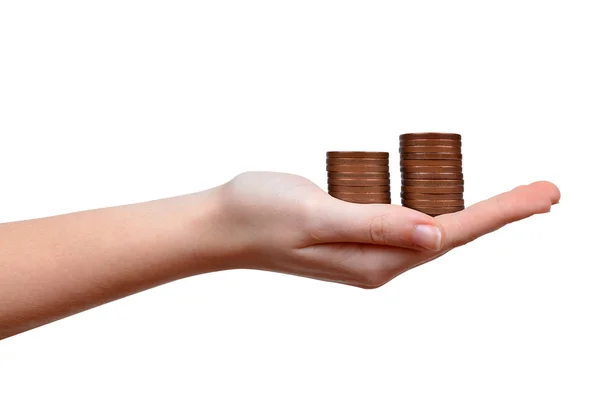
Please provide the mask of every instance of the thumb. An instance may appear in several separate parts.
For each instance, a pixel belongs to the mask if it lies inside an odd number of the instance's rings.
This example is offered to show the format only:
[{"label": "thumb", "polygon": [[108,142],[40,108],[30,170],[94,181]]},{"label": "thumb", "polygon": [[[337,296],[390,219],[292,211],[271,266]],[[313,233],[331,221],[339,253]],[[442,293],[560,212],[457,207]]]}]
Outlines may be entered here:
[{"label": "thumb", "polygon": [[437,251],[442,247],[444,238],[443,230],[435,219],[427,215],[414,210],[398,206],[386,204],[355,204],[332,198],[326,204],[319,204],[311,230],[311,236],[319,243],[361,243],[409,248],[420,250],[430,250]]}]

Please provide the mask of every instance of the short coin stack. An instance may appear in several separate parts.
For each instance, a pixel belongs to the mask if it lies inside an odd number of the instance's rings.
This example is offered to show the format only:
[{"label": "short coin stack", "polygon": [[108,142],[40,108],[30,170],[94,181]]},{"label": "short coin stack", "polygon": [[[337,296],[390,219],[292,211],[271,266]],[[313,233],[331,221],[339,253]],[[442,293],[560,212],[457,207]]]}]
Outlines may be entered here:
[{"label": "short coin stack", "polygon": [[372,203],[391,204],[390,187],[389,160],[389,153],[385,152],[327,152],[327,157],[328,191],[331,196],[349,202],[367,204]]},{"label": "short coin stack", "polygon": [[453,133],[410,133],[400,135],[400,164],[402,180],[401,187],[401,197],[403,206],[419,211],[432,216],[456,212],[464,209],[464,182],[462,170],[461,135]]}]

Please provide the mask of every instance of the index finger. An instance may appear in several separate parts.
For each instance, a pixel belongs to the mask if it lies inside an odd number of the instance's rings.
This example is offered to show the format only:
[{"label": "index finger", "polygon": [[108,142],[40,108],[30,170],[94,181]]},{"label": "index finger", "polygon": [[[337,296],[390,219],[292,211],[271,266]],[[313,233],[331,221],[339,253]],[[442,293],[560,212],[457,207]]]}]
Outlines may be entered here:
[{"label": "index finger", "polygon": [[475,204],[459,212],[435,217],[445,230],[445,240],[443,250],[448,250],[469,243],[477,238],[494,231],[508,224],[537,214],[549,212],[551,206],[560,200],[560,192],[556,185],[546,181],[541,181],[524,186],[520,186],[510,191]]}]

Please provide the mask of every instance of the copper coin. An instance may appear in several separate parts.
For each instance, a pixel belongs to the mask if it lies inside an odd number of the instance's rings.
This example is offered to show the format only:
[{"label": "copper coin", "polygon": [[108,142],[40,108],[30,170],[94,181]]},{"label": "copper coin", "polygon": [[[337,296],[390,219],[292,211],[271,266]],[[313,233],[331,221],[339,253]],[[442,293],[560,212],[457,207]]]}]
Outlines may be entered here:
[{"label": "copper coin", "polygon": [[399,136],[401,140],[405,139],[409,140],[426,139],[443,139],[457,141],[461,141],[461,135],[456,133],[434,132],[417,132],[415,133],[406,133]]},{"label": "copper coin", "polygon": [[331,196],[338,199],[349,202],[362,203],[378,203],[383,204],[391,202],[391,198],[386,196],[370,197],[358,197],[342,195],[334,194],[329,193]]},{"label": "copper coin", "polygon": [[443,152],[437,153],[430,152],[428,153],[403,153],[401,157],[404,160],[439,160],[443,159],[454,160],[462,160],[462,154],[458,153],[441,153]]},{"label": "copper coin", "polygon": [[455,213],[463,210],[464,208],[457,207],[437,208],[429,208],[431,207],[419,208],[407,207],[431,216],[437,216],[439,215]]},{"label": "copper coin", "polygon": [[409,200],[434,200],[459,199],[463,199],[463,193],[432,194],[418,193],[411,193],[401,192],[401,198]]},{"label": "copper coin", "polygon": [[326,153],[327,157],[330,158],[368,158],[385,159],[389,159],[389,152],[374,152],[352,151],[341,151],[343,152],[335,151],[331,151]]},{"label": "copper coin", "polygon": [[414,172],[442,172],[446,173],[453,172],[462,172],[462,167],[458,166],[406,166],[401,168],[401,172],[405,173]]},{"label": "copper coin", "polygon": [[451,173],[427,173],[418,172],[420,173],[412,172],[407,173],[403,173],[402,176],[403,179],[435,179],[437,180],[446,179],[463,180],[463,174],[455,172]]},{"label": "copper coin", "polygon": [[391,181],[387,178],[328,178],[328,185],[349,186],[389,186]]},{"label": "copper coin", "polygon": [[359,172],[347,173],[331,172],[327,173],[328,178],[357,178],[355,179],[363,178],[390,178],[389,172],[371,172],[363,173]]},{"label": "copper coin", "polygon": [[462,166],[462,160],[414,160],[410,159],[406,160],[401,158],[400,163],[401,166],[442,166],[440,165],[447,166]]},{"label": "copper coin", "polygon": [[327,162],[326,165],[327,170],[337,170],[339,166],[340,167],[349,167],[347,166],[357,167],[374,168],[378,170],[380,169],[389,170],[389,165],[388,163],[382,164],[375,164],[367,162],[366,163],[344,164],[339,164],[331,163]]},{"label": "copper coin", "polygon": [[461,141],[439,140],[417,140],[411,141],[401,140],[399,144],[399,151],[402,153],[405,149],[413,147],[435,147],[450,148],[454,153],[456,148],[461,148]]},{"label": "copper coin", "polygon": [[391,199],[389,198],[374,198],[370,199],[364,198],[351,198],[340,196],[330,195],[333,197],[347,202],[362,203],[372,203],[387,204],[391,203]]},{"label": "copper coin", "polygon": [[391,200],[381,201],[355,201],[339,199],[340,200],[350,203],[359,204],[391,204]]},{"label": "copper coin", "polygon": [[433,217],[455,213],[462,211],[465,208],[458,207],[450,208],[449,206],[448,210],[433,210],[431,211],[426,208],[410,208],[410,209],[418,211],[422,213],[430,216]]},{"label": "copper coin", "polygon": [[389,167],[386,165],[377,166],[363,165],[356,164],[356,165],[327,165],[327,171],[332,172],[389,172]]},{"label": "copper coin", "polygon": [[365,158],[332,158],[328,157],[325,162],[329,165],[352,165],[356,164],[365,165],[389,165],[389,159]]},{"label": "copper coin", "polygon": [[403,146],[399,149],[401,154],[414,153],[444,153],[461,154],[461,146],[455,146],[453,147],[449,146]]},{"label": "copper coin", "polygon": [[460,199],[461,200],[411,200],[402,198],[402,204],[411,207],[464,207],[464,200]]},{"label": "copper coin", "polygon": [[390,193],[390,186],[341,186],[331,185],[327,187],[329,192],[340,192],[361,193]]},{"label": "copper coin", "polygon": [[419,187],[411,186],[402,186],[400,191],[404,193],[435,194],[449,194],[460,193],[464,192],[464,186],[453,186],[439,187],[435,187],[417,186]]},{"label": "copper coin", "polygon": [[336,191],[329,189],[328,193],[333,196],[345,198],[356,198],[360,199],[365,198],[383,198],[387,199],[391,198],[390,191],[385,192],[381,191],[361,192],[346,192]]},{"label": "copper coin", "polygon": [[432,208],[424,207],[418,208],[420,207],[410,207],[404,206],[404,207],[412,209],[428,215],[431,216],[437,216],[439,215],[455,213],[464,210],[464,207],[449,207],[441,209],[442,210]]},{"label": "copper coin", "polygon": [[464,179],[442,180],[420,179],[403,179],[401,183],[403,187],[404,186],[431,186],[435,187],[454,186],[464,186]]},{"label": "copper coin", "polygon": [[370,198],[378,198],[382,197],[386,198],[390,198],[390,191],[384,191],[372,192],[368,193],[351,191],[352,192],[333,191],[329,188],[329,194],[343,197],[345,196],[355,198],[363,198],[361,197]]}]

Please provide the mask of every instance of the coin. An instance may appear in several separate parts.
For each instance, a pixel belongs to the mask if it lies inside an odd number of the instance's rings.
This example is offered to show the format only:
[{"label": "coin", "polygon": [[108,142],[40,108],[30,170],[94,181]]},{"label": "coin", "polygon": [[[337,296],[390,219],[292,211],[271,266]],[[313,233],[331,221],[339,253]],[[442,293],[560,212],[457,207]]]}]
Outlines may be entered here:
[{"label": "coin", "polygon": [[339,164],[327,162],[326,167],[328,171],[332,169],[336,170],[339,166],[346,167],[350,166],[355,167],[360,167],[373,168],[378,169],[389,170],[389,165],[387,162],[384,164],[379,164],[367,162],[361,162],[363,161],[351,164],[346,163],[344,164]]},{"label": "coin", "polygon": [[462,160],[462,154],[456,153],[428,152],[430,153],[403,153],[401,158],[405,160],[440,160],[444,159],[453,160]]},{"label": "coin", "polygon": [[455,213],[463,210],[464,208],[457,207],[435,208],[426,207],[424,208],[420,208],[406,207],[417,211],[418,211],[431,216],[437,216],[439,215]]},{"label": "coin", "polygon": [[462,179],[435,180],[429,179],[403,179],[401,183],[403,187],[404,186],[431,186],[435,187],[454,186],[464,186],[464,180]]},{"label": "coin", "polygon": [[463,193],[457,193],[437,194],[415,193],[411,193],[401,192],[401,198],[409,200],[434,200],[459,199],[463,199]]},{"label": "coin", "polygon": [[409,147],[438,147],[461,148],[461,141],[439,140],[435,139],[431,140],[417,139],[419,140],[401,140],[399,144],[400,145],[399,150],[401,152],[405,149]]},{"label": "coin", "polygon": [[[368,201],[350,200],[346,200],[339,198],[338,199],[342,201],[344,201],[349,203],[362,204],[391,204],[391,200],[378,200]],[[337,197],[333,197],[336,198],[337,198]]]},{"label": "coin", "polygon": [[455,133],[433,132],[417,132],[415,133],[406,133],[399,136],[401,140],[406,139],[410,140],[425,139],[443,139],[457,141],[461,141],[461,135]]},{"label": "coin", "polygon": [[364,178],[390,178],[389,170],[388,172],[369,172],[365,173],[359,172],[346,173],[334,172],[328,172],[327,174],[328,178],[357,178],[355,179]]},{"label": "coin", "polygon": [[341,186],[331,185],[327,188],[329,192],[339,192],[360,193],[390,193],[390,186]]},{"label": "coin", "polygon": [[386,165],[377,166],[373,165],[362,165],[357,164],[353,165],[327,165],[327,171],[332,172],[389,172],[389,167]]},{"label": "coin", "polygon": [[[342,196],[357,197],[366,196],[364,197],[374,198],[379,196],[383,196],[390,199],[390,191],[372,191],[367,193],[365,192],[357,191],[351,190],[353,191],[336,191],[329,189],[329,193]],[[350,187],[353,188],[355,187]]]},{"label": "coin", "polygon": [[330,193],[331,196],[338,199],[349,202],[362,203],[375,203],[386,204],[391,202],[391,198],[386,196],[370,197],[357,197],[344,195],[334,194]]},{"label": "coin", "polygon": [[403,146],[399,149],[402,154],[411,153],[431,153],[429,152],[437,153],[441,152],[442,153],[446,153],[461,154],[461,146],[425,146],[415,145],[413,146]]},{"label": "coin", "polygon": [[391,204],[391,200],[371,201],[358,201],[348,200],[338,199],[349,203],[360,204]]},{"label": "coin", "polygon": [[326,153],[328,158],[336,157],[341,158],[370,158],[385,159],[389,159],[389,152],[373,152],[351,151],[331,151]]},{"label": "coin", "polygon": [[351,165],[355,164],[368,165],[389,165],[389,159],[377,158],[332,158],[328,157],[325,162],[329,165],[347,165],[345,164]]},{"label": "coin", "polygon": [[464,207],[464,200],[411,200],[402,198],[402,204],[411,207]]},{"label": "coin", "polygon": [[389,191],[385,192],[358,192],[354,193],[350,192],[342,192],[329,190],[328,193],[333,196],[344,198],[351,198],[360,199],[369,198],[367,199],[373,198],[382,199],[380,198],[388,199],[392,198]]},{"label": "coin", "polygon": [[414,172],[441,172],[445,173],[454,172],[462,172],[462,167],[458,166],[405,166],[401,168],[401,172],[405,173]]},{"label": "coin", "polygon": [[439,209],[435,208],[423,207],[410,207],[404,206],[404,207],[419,211],[426,214],[431,216],[445,214],[449,214],[457,212],[464,210],[464,207],[448,207]]},{"label": "coin", "polygon": [[437,166],[462,166],[462,160],[426,160],[400,159],[400,166]]},{"label": "coin", "polygon": [[419,173],[412,172],[407,173],[403,173],[402,176],[403,179],[434,179],[439,180],[444,179],[463,180],[463,174],[455,172],[449,173],[438,173],[424,172],[426,173],[418,172]]},{"label": "coin", "polygon": [[402,186],[401,190],[403,193],[436,194],[447,194],[462,193],[464,190],[464,186],[455,186],[437,187],[431,186],[433,187],[421,186]]},{"label": "coin", "polygon": [[351,186],[389,186],[391,181],[387,178],[328,178],[328,185]]}]

